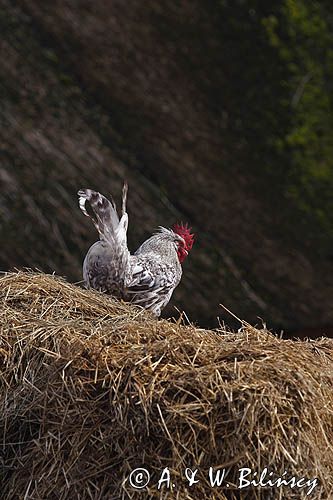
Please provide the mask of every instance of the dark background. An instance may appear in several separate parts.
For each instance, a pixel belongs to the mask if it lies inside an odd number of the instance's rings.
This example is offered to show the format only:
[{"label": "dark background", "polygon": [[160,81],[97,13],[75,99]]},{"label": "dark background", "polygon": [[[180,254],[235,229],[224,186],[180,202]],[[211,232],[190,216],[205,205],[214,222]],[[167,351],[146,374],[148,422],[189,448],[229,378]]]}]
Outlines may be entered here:
[{"label": "dark background", "polygon": [[97,238],[93,227],[78,209],[76,190],[86,186],[119,198],[123,179],[129,180],[129,245],[133,251],[158,225],[169,226],[181,220],[190,222],[198,238],[184,269],[184,277],[164,315],[177,314],[173,306],[184,309],[191,320],[202,326],[217,327],[217,316],[231,326],[238,326],[218,304],[222,303],[241,318],[255,324],[266,323],[270,329],[310,335],[332,334],[333,204],[333,4],[327,1],[283,0],[274,2],[238,0],[161,2],[134,0],[75,0],[0,0],[1,57],[0,62],[0,184],[0,268],[6,270],[25,266],[62,275],[73,281],[81,280],[81,264],[88,247]]}]

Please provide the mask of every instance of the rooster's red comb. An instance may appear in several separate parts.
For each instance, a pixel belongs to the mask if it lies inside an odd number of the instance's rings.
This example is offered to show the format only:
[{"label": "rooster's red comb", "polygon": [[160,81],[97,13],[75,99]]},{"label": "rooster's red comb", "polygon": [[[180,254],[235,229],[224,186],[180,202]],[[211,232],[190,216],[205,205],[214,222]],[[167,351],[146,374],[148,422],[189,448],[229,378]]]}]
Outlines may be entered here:
[{"label": "rooster's red comb", "polygon": [[173,231],[184,239],[188,251],[191,250],[194,243],[194,234],[191,234],[191,232],[192,228],[188,226],[187,222],[185,225],[182,223],[180,224],[175,224],[172,228]]}]

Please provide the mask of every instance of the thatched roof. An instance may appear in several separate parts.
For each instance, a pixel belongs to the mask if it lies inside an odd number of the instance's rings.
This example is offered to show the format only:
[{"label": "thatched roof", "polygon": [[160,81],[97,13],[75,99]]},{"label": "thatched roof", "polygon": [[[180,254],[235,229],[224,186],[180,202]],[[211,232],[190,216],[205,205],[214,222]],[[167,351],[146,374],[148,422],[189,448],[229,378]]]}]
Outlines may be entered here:
[{"label": "thatched roof", "polygon": [[[0,482],[3,499],[113,499],[137,497],[138,493],[130,486],[128,478],[133,468],[144,467],[152,474],[149,486],[141,491],[140,498],[213,499],[246,498],[237,488],[238,468],[247,467],[259,472],[266,467],[275,474],[320,479],[310,498],[331,498],[333,490],[333,341],[326,339],[310,342],[281,340],[266,331],[245,327],[238,333],[208,331],[164,320],[157,321],[146,312],[94,292],[84,290],[53,276],[22,272],[3,275],[0,279],[1,377],[0,437],[3,466]],[[285,487],[247,490],[248,498],[305,498],[308,488],[301,489]],[[228,486],[210,487],[208,475],[209,466],[228,469]],[[164,467],[168,467],[174,487],[157,491],[157,483]],[[189,487],[184,471],[186,467],[197,468],[199,483]]]}]

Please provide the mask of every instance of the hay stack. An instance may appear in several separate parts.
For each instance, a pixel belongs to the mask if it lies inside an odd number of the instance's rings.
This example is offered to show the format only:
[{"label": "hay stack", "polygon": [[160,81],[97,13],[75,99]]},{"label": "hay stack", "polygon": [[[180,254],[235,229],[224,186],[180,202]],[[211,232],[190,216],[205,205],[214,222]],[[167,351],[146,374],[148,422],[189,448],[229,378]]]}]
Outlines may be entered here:
[{"label": "hay stack", "polygon": [[[0,278],[1,298],[1,401],[0,424],[3,471],[1,478],[1,499],[99,499],[142,498],[202,499],[264,498],[306,498],[306,489],[277,488],[236,490],[240,467],[248,467],[259,471],[266,467],[280,475],[286,470],[289,476],[318,478],[320,483],[309,498],[331,499],[333,492],[333,342],[327,339],[310,342],[282,341],[264,330],[248,328],[238,334],[208,331],[152,318],[148,313],[95,293],[83,290],[52,276],[29,273],[12,273]],[[129,472],[138,467],[145,467],[151,474],[150,485],[139,493],[129,485]],[[227,481],[212,490],[208,478],[209,466],[228,470]],[[168,467],[174,487],[158,491],[156,485],[164,467]],[[186,467],[199,469],[196,478],[201,481],[190,488],[184,473]]]}]

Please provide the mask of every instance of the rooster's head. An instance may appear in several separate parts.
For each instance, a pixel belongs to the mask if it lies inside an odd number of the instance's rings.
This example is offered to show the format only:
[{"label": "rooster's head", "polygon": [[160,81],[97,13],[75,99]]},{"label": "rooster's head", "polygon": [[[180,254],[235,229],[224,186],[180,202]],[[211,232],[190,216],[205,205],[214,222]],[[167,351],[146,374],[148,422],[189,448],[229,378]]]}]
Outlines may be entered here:
[{"label": "rooster's head", "polygon": [[172,228],[173,232],[177,234],[182,237],[183,241],[178,241],[178,257],[181,264],[186,258],[194,243],[194,234],[191,234],[191,227],[188,227],[187,222],[185,225],[181,223],[182,224],[175,224]]}]

